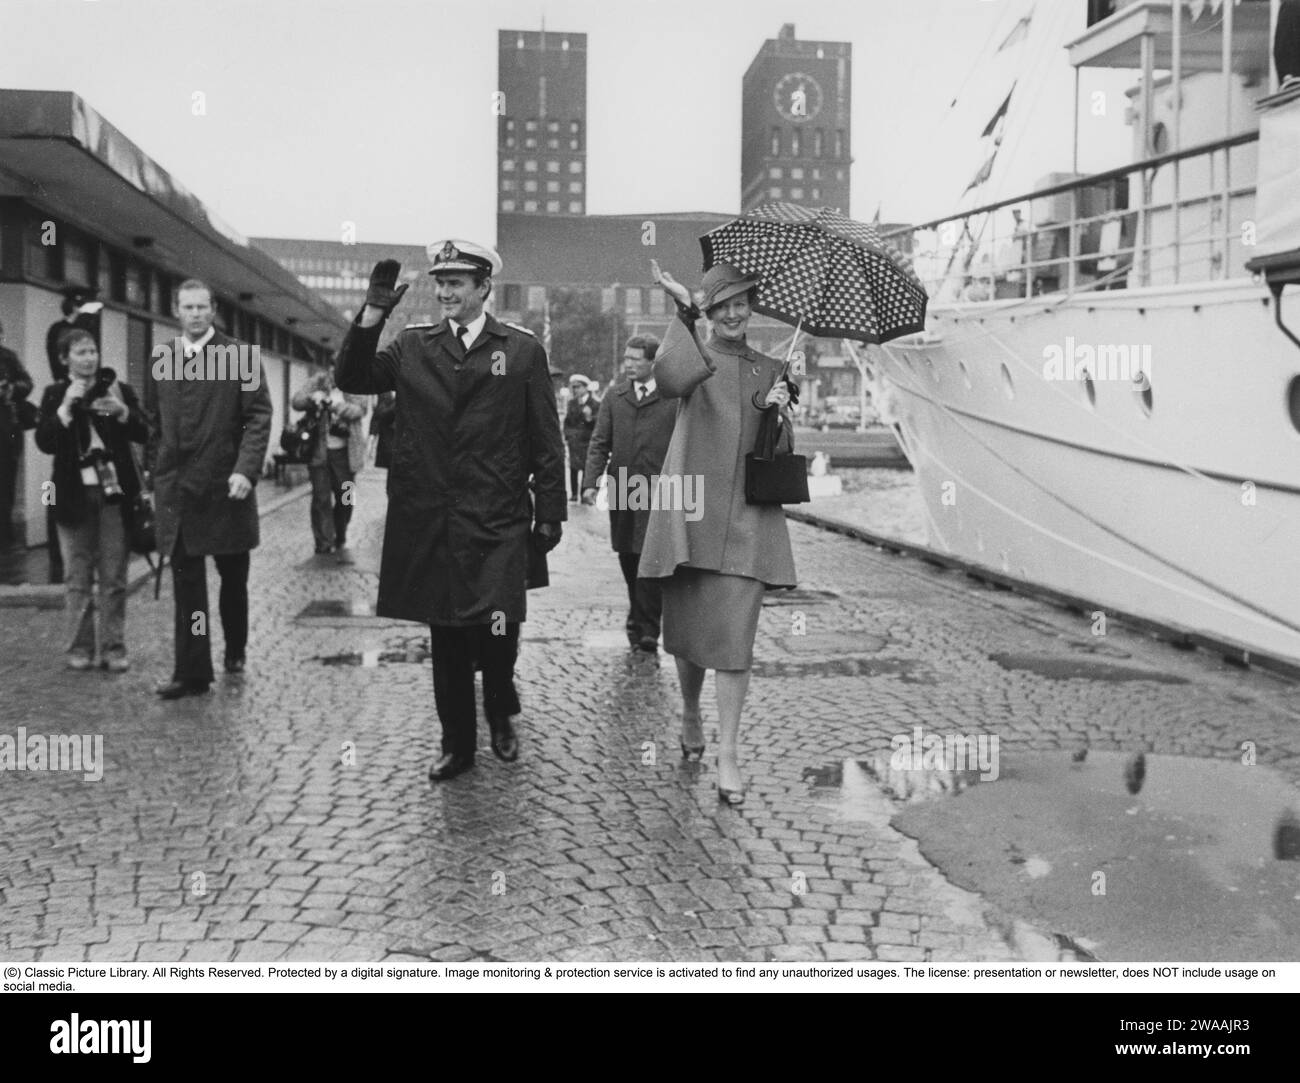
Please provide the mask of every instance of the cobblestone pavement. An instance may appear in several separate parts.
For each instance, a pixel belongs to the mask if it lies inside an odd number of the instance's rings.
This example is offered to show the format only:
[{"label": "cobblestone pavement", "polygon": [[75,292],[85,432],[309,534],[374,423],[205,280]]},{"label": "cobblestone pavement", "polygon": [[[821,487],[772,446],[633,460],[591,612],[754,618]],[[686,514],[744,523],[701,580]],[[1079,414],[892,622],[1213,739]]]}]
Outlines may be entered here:
[{"label": "cobblestone pavement", "polygon": [[[936,732],[997,732],[1005,748],[1114,747],[1234,759],[1244,738],[1294,783],[1300,773],[1300,737],[1292,685],[1124,632],[1093,639],[1086,619],[803,524],[790,524],[802,588],[764,607],[742,740],[750,797],[741,811],[717,806],[712,679],[705,686],[709,750],[702,765],[682,765],[677,745],[676,680],[670,660],[627,651],[622,629],[625,596],[602,513],[579,507],[552,562],[553,587],[532,594],[520,663],[522,757],[503,765],[489,753],[483,726],[477,767],[455,781],[432,787],[424,775],[437,747],[425,629],[372,618],[383,510],[382,473],[362,475],[352,566],[313,556],[306,500],[296,500],[263,518],[263,544],[252,560],[253,623],[248,674],[220,678],[211,695],[163,704],[150,688],[170,673],[170,591],[134,593],[128,615],[134,669],[123,677],[63,670],[57,610],[0,608],[0,733],[102,733],[105,768],[101,782],[66,773],[0,773],[0,954],[10,960],[729,960],[1010,958],[1013,919],[947,882],[889,822],[895,806],[846,767],[919,725]],[[1180,681],[1055,680],[990,658],[1015,653],[1144,667]]]}]

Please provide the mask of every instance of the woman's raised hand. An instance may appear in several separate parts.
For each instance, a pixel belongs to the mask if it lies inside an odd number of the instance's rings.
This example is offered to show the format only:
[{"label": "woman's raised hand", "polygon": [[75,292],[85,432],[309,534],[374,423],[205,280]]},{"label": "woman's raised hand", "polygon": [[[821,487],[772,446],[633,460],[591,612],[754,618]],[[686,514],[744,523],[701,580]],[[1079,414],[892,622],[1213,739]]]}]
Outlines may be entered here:
[{"label": "woman's raised hand", "polygon": [[672,298],[681,306],[689,308],[692,302],[689,290],[682,284],[676,281],[670,273],[661,270],[656,260],[651,260],[654,279],[665,291]]}]

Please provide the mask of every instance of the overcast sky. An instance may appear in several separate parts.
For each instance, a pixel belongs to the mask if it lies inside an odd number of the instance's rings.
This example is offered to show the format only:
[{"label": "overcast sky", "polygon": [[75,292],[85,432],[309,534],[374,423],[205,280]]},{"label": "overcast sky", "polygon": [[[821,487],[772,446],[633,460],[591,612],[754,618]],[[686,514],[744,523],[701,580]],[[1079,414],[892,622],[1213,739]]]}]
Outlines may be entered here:
[{"label": "overcast sky", "polygon": [[[853,43],[853,215],[868,220],[881,203],[886,221],[918,221],[951,212],[987,151],[978,134],[1018,78],[997,170],[979,194],[981,202],[1025,190],[1046,173],[1070,169],[1072,73],[1060,44],[1084,29],[1083,0],[547,0],[0,0],[0,87],[74,90],[236,229],[245,234],[339,239],[342,221],[357,222],[357,240],[423,244],[446,234],[495,240],[496,122],[491,112],[498,28],[547,29],[588,34],[589,214],[681,210],[736,211],[739,199],[741,78],[761,44],[792,20],[801,39],[845,40]],[[1124,125],[1122,92],[1132,73],[1088,73],[1083,86],[1113,91],[1106,117],[1085,116],[1083,169],[1101,169],[1127,160],[1132,131]],[[1028,38],[997,52],[998,44],[1033,9]],[[206,95],[206,116],[192,115],[194,91]]]}]

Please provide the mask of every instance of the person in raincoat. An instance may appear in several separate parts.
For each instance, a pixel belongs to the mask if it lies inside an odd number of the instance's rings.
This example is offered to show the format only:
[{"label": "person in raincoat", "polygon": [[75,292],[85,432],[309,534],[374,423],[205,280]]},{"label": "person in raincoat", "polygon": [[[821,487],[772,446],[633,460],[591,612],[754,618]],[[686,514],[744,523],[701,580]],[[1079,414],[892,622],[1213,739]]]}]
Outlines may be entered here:
[{"label": "person in raincoat", "polygon": [[[665,273],[660,282],[676,303],[679,317],[671,322],[655,360],[654,377],[660,395],[682,401],[662,470],[658,507],[652,506],[638,575],[662,580],[664,649],[675,657],[683,699],[682,756],[702,756],[705,745],[698,704],[706,669],[715,669],[719,722],[718,794],[724,804],[739,805],[745,798],[738,762],[738,731],[752,665],[753,648],[764,589],[797,585],[784,511],[779,505],[750,505],[744,496],[745,455],[754,449],[764,408],[774,404],[788,412],[790,388],[781,377],[782,363],[750,348],[745,337],[757,280],[721,263],[704,274],[701,307],[693,305],[687,288]],[[777,451],[790,450],[790,417],[784,414]],[[702,309],[712,331],[701,343],[694,327]]]},{"label": "person in raincoat", "polygon": [[[174,306],[183,334],[169,343],[155,346],[155,397],[146,411],[150,434],[147,460],[154,485],[158,553],[171,559],[174,596],[174,666],[171,680],[155,689],[167,701],[207,692],[213,680],[208,613],[206,558],[212,556],[221,580],[218,608],[225,641],[224,670],[235,675],[244,672],[249,631],[248,585],[251,550],[259,545],[260,529],[255,487],[263,471],[271,432],[272,404],[259,359],[255,380],[210,376],[208,361],[249,349],[216,329],[214,296],[209,285],[191,278],[177,286]],[[158,378],[157,365],[169,357],[176,363],[168,378]],[[186,378],[181,361],[196,366],[198,378]]]},{"label": "person in raincoat", "polygon": [[365,306],[346,335],[336,361],[335,382],[342,391],[360,394],[397,393],[393,448],[387,484],[388,504],[377,608],[378,616],[423,622],[430,626],[435,704],[442,728],[442,754],[429,771],[431,781],[447,780],[473,767],[477,744],[474,670],[481,666],[492,751],[505,762],[518,759],[518,740],[510,717],[521,710],[513,679],[520,624],[525,618],[527,587],[545,585],[544,554],[558,544],[567,514],[562,437],[546,352],[529,330],[499,321],[483,310],[502,260],[491,248],[451,239],[429,247],[443,321],[405,328],[385,349],[377,350],[383,323],[408,287],[396,285],[400,264],[386,259],[374,267]]}]

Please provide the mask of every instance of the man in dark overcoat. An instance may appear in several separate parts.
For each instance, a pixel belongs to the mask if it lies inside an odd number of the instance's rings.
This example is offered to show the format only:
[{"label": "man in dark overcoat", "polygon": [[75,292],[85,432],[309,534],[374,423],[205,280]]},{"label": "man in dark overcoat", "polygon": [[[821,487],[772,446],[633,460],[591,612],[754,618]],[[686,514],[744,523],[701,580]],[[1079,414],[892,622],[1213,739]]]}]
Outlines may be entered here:
[{"label": "man in dark overcoat", "polygon": [[499,321],[483,310],[501,259],[487,247],[456,239],[428,247],[443,320],[407,328],[382,350],[377,349],[384,321],[408,288],[396,284],[401,265],[389,259],[375,265],[364,307],[345,338],[336,362],[336,384],[344,391],[365,395],[396,391],[394,442],[387,484],[388,500],[377,615],[426,623],[430,628],[435,702],[442,729],[442,754],[428,772],[433,782],[451,778],[473,766],[477,744],[474,669],[482,666],[485,710],[494,754],[509,763],[518,757],[518,740],[510,717],[521,710],[513,679],[520,624],[526,617],[526,588],[544,583],[545,569],[537,560],[559,542],[566,513],[563,446],[546,352],[528,329]]},{"label": "man in dark overcoat", "polygon": [[[221,580],[219,606],[225,645],[225,670],[231,673],[243,673],[248,635],[248,579],[251,550],[259,544],[259,519],[254,489],[266,459],[273,408],[256,350],[221,333],[214,327],[215,307],[210,287],[193,278],[178,286],[175,304],[183,335],[154,349],[153,369],[156,399],[148,413],[150,424],[149,463],[152,467],[158,551],[172,562],[175,613],[173,678],[156,690],[166,700],[206,692],[213,680],[205,557],[212,554]],[[235,359],[241,350],[255,361],[256,379],[245,379],[249,371],[216,373],[215,361]]]},{"label": "man in dark overcoat", "polygon": [[602,474],[610,476],[604,503],[609,509],[612,548],[616,551],[628,592],[630,609],[625,625],[630,645],[652,653],[658,649],[662,603],[660,584],[658,579],[638,579],[637,569],[650,514],[646,500],[661,469],[672,436],[678,402],[660,396],[653,375],[653,364],[660,342],[652,335],[635,335],[626,342],[623,366],[624,382],[607,393],[601,402],[584,469],[584,503],[596,504]]}]

